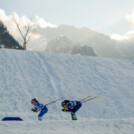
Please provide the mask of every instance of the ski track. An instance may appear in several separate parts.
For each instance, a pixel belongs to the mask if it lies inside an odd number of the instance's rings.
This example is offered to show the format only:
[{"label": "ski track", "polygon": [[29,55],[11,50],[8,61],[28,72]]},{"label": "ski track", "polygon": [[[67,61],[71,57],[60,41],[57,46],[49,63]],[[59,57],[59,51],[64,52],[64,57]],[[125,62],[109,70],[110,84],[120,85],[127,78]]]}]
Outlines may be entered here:
[{"label": "ski track", "polygon": [[[45,56],[44,55],[37,52],[35,55],[36,55],[38,62],[38,63],[40,66],[40,70],[42,70],[41,73],[46,79],[44,82],[44,84],[46,87],[45,91],[44,89],[44,94],[45,96],[51,93],[53,93],[49,96],[47,97],[49,98],[45,104],[46,104],[62,97],[61,94],[62,92],[60,91],[59,93],[60,88],[61,87],[56,85],[59,85],[59,81],[58,83],[59,80],[55,72],[54,73],[54,69],[49,64],[46,60]],[[57,103],[59,104],[60,102],[58,102],[57,100],[56,105],[51,104],[52,109],[56,109],[56,114],[58,110],[57,108],[57,106],[58,108]],[[52,115],[49,117],[51,118],[54,116]],[[46,93],[46,90],[48,90],[48,93]],[[48,108],[50,107],[48,104]]]},{"label": "ski track", "polygon": [[57,96],[59,96],[59,98],[63,97],[63,96],[60,84],[60,79],[56,73],[54,69],[55,68],[51,68],[53,67],[49,64],[51,63],[48,63],[48,62],[45,57],[45,56],[40,53],[38,53],[38,54],[43,66],[44,66],[44,68],[47,73],[47,75],[48,75],[52,85],[53,85],[54,90],[57,92]]},{"label": "ski track", "polygon": [[[46,84],[46,88],[50,91],[49,92],[55,92],[55,86],[54,88],[53,83],[49,74],[45,66],[47,65],[45,65],[43,60],[45,60],[45,56],[44,58],[43,56],[44,59],[42,59],[39,53],[36,53],[36,56],[38,61],[40,65],[40,70],[43,70],[40,72],[44,75],[41,76],[43,76],[47,79],[44,81],[43,80],[44,84],[45,86]],[[52,97],[51,99],[53,99]],[[45,90],[45,89],[44,88],[44,90]],[[55,94],[56,93],[54,93],[54,94]],[[53,97],[54,97],[54,96],[53,95]]]}]

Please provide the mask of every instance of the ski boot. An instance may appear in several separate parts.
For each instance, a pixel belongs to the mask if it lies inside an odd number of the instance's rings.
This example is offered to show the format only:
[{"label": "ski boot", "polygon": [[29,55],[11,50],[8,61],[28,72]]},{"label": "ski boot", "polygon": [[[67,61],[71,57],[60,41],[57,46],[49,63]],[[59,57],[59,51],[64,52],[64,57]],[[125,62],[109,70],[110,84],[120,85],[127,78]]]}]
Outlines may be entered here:
[{"label": "ski boot", "polygon": [[77,120],[77,118],[75,114],[76,113],[71,112],[72,121],[73,120]]}]

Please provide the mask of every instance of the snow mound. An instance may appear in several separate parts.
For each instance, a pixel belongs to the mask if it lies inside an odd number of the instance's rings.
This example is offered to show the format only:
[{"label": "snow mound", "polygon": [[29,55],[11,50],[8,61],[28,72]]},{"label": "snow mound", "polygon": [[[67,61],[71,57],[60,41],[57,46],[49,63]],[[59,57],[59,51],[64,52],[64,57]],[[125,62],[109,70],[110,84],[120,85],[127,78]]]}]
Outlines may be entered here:
[{"label": "snow mound", "polygon": [[[35,97],[44,104],[48,103],[58,98],[64,97],[66,99],[79,100],[89,95],[93,96],[97,95],[101,96],[100,98],[83,104],[83,106],[78,113],[78,117],[81,119],[101,118],[102,119],[125,118],[129,118],[134,117],[134,105],[133,101],[134,95],[134,61],[109,59],[103,58],[81,56],[77,56],[58,54],[51,54],[36,52],[19,51],[9,50],[1,50],[0,53],[0,90],[1,92],[0,97],[2,101],[0,105],[1,115],[10,113],[14,115],[16,113],[24,115],[27,114],[24,118],[28,118],[30,119],[36,115],[31,113],[31,107],[30,100]],[[60,102],[58,102],[49,106],[49,112],[45,119],[69,119],[66,118],[66,114],[61,112]],[[7,111],[7,113],[4,112]]]}]

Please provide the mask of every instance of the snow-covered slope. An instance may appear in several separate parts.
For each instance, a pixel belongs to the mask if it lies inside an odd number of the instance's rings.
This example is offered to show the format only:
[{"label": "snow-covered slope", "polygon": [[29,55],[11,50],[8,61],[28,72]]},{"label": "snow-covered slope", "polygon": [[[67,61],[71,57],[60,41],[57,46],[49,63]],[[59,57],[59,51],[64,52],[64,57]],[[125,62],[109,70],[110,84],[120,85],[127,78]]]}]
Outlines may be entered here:
[{"label": "snow-covered slope", "polygon": [[[126,133],[132,134],[134,130],[134,61],[122,60],[111,59],[94,57],[78,56],[58,54],[51,54],[36,52],[19,51],[9,50],[2,50],[1,48],[0,53],[0,120],[5,116],[19,116],[25,121],[19,124],[15,123],[9,123],[0,121],[0,134],[4,134],[8,132],[15,134],[21,133],[25,133],[31,134],[39,132],[43,134],[44,132],[51,133],[64,133],[68,134],[73,132],[73,133],[81,133],[88,134],[89,132],[93,134],[102,133],[112,133],[117,134],[121,133],[128,134]],[[100,98],[84,103],[81,109],[77,113],[78,118],[77,122],[72,122],[71,118],[69,113],[63,113],[61,110],[60,101],[54,104],[48,106],[49,112],[43,117],[43,122],[39,122],[37,119],[37,114],[30,111],[32,107],[30,102],[33,97],[35,97],[44,104],[48,103],[58,98],[64,97],[64,99],[79,100],[89,95],[95,96],[99,94]]]}]

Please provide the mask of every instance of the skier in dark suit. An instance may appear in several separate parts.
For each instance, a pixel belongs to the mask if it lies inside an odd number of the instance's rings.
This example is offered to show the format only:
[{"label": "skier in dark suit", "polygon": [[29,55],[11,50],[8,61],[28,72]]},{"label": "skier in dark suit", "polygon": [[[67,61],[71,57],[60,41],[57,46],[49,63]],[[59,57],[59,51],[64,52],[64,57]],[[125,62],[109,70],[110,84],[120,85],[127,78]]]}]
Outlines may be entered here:
[{"label": "skier in dark suit", "polygon": [[62,108],[63,107],[62,111],[67,112],[71,112],[72,121],[73,120],[77,120],[77,118],[75,114],[79,109],[82,105],[83,104],[79,101],[75,101],[65,100],[61,103]]}]

